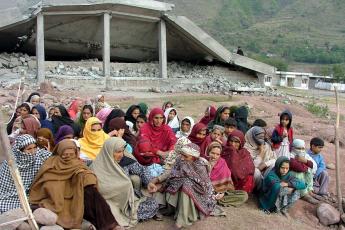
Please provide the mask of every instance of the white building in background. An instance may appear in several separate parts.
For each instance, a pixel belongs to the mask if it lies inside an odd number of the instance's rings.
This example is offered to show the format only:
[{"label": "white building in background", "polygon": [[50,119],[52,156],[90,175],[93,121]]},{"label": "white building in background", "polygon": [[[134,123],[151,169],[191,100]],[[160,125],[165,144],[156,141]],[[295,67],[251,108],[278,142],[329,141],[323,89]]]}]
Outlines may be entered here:
[{"label": "white building in background", "polygon": [[278,79],[279,85],[278,83],[279,86],[295,88],[302,89],[309,89],[309,80],[313,75],[312,73],[292,72],[290,72],[276,71],[277,81]]}]

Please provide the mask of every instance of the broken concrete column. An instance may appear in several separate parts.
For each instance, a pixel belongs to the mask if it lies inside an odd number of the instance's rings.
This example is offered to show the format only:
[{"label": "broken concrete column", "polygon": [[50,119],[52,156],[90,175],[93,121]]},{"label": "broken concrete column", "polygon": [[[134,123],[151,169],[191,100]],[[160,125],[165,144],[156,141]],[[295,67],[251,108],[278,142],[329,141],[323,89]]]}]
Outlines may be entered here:
[{"label": "broken concrete column", "polygon": [[108,86],[109,79],[110,75],[110,21],[111,17],[109,13],[104,13],[103,16],[103,72],[105,79],[106,88],[109,89]]},{"label": "broken concrete column", "polygon": [[45,80],[45,59],[44,40],[44,17],[42,13],[40,13],[37,15],[36,34],[36,54],[37,60],[36,58],[37,64],[37,78],[39,84]]},{"label": "broken concrete column", "polygon": [[164,20],[160,20],[159,23],[159,30],[158,28],[159,34],[159,63],[160,77],[162,78],[166,78],[168,77],[167,72],[167,52],[166,33],[166,25]]}]

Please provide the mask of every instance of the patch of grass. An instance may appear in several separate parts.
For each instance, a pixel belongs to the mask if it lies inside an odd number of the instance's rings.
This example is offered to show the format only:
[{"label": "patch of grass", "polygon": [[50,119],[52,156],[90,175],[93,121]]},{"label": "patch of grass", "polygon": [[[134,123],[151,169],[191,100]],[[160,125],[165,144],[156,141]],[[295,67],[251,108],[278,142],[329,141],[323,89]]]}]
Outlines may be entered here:
[{"label": "patch of grass", "polygon": [[305,104],[306,109],[313,114],[319,117],[324,117],[324,118],[329,116],[330,114],[329,108],[328,105],[320,105],[316,104],[313,102],[309,102]]}]

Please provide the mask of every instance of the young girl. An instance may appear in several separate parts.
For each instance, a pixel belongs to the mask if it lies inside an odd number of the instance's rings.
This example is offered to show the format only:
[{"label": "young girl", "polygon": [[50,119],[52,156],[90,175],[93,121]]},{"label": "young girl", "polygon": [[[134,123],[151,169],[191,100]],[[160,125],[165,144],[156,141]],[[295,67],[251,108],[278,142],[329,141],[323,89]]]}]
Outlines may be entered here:
[{"label": "young girl", "polygon": [[181,122],[181,130],[176,132],[176,138],[178,139],[182,137],[188,137],[188,136],[191,132],[192,129],[194,125],[194,119],[188,116],[184,118],[183,119]]},{"label": "young girl", "polygon": [[180,130],[180,124],[176,109],[174,108],[167,108],[164,113],[164,115],[166,119],[166,124],[171,127],[174,132],[175,133]]},{"label": "young girl", "polygon": [[225,145],[225,141],[223,138],[224,131],[224,127],[223,127],[219,125],[214,125],[214,126],[210,134],[206,137],[204,142],[203,143],[200,148],[201,153],[201,157],[202,157],[206,158],[205,153],[206,155],[206,150],[209,144],[210,144],[215,141],[221,144],[221,145]]},{"label": "young girl", "polygon": [[272,212],[280,212],[285,215],[287,215],[287,210],[298,200],[299,196],[299,190],[307,188],[304,182],[295,178],[290,172],[290,165],[289,158],[282,156],[277,159],[275,166],[268,174],[264,179],[262,190],[260,194],[259,201],[259,207],[269,213]]},{"label": "young girl", "polygon": [[286,110],[280,115],[280,124],[277,125],[274,130],[272,134],[272,138],[271,138],[273,145],[273,150],[274,148],[277,154],[277,157],[284,156],[288,157],[289,159],[289,154],[290,152],[293,139],[293,130],[291,126],[292,120],[292,115],[290,111]]}]

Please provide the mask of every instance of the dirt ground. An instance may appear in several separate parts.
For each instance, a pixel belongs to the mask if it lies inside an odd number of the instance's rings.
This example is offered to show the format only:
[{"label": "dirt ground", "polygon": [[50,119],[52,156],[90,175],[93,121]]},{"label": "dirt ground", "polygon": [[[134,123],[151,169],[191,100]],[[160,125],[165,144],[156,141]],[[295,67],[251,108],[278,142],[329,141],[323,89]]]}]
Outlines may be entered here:
[{"label": "dirt ground", "polygon": [[[124,110],[131,104],[142,102],[146,102],[150,108],[161,107],[164,101],[170,100],[175,104],[180,118],[188,115],[193,117],[196,122],[202,117],[205,109],[208,105],[248,105],[250,109],[250,114],[249,121],[252,122],[257,118],[264,119],[270,127],[274,127],[279,120],[278,114],[285,109],[289,109],[293,114],[293,124],[295,137],[305,139],[307,146],[312,137],[318,136],[326,140],[325,147],[323,153],[327,163],[331,163],[335,164],[335,145],[331,143],[334,139],[334,118],[319,118],[309,112],[301,105],[298,102],[311,100],[307,96],[314,96],[314,102],[320,104],[327,104],[332,114],[336,111],[334,98],[332,98],[332,94],[328,92],[324,94],[313,91],[294,91],[293,93],[298,96],[291,96],[294,102],[287,104],[283,103],[285,98],[277,97],[251,96],[245,96],[239,95],[231,96],[188,94],[162,94],[143,92],[109,92],[104,92],[106,100],[112,105],[120,105]],[[291,218],[287,218],[280,215],[266,215],[257,208],[256,200],[252,197],[249,202],[241,207],[235,208],[231,207],[225,208],[227,215],[226,217],[210,217],[196,223],[189,229],[285,229],[328,229],[319,223],[316,214],[316,207],[300,200],[290,211]],[[141,230],[150,229],[170,229],[173,225],[173,220],[165,217],[163,222],[149,221],[139,224],[135,229]],[[100,92],[91,92],[60,91],[50,94],[59,98],[64,98],[67,96],[78,96],[82,98],[94,97]],[[330,192],[335,194],[335,170],[328,170],[331,177],[330,186]],[[341,172],[342,192],[345,195],[345,170],[342,168]],[[341,94],[341,113],[344,118],[345,115],[345,107],[344,94]],[[344,127],[344,122],[342,119],[340,140],[345,144]],[[340,151],[341,157],[341,166],[344,167],[344,150],[342,147]],[[6,97],[0,96],[0,105],[6,100]],[[4,89],[0,89],[0,94],[4,93]],[[287,93],[292,93],[290,89]],[[6,91],[4,95],[10,92]],[[12,94],[16,91],[12,90]]]}]

